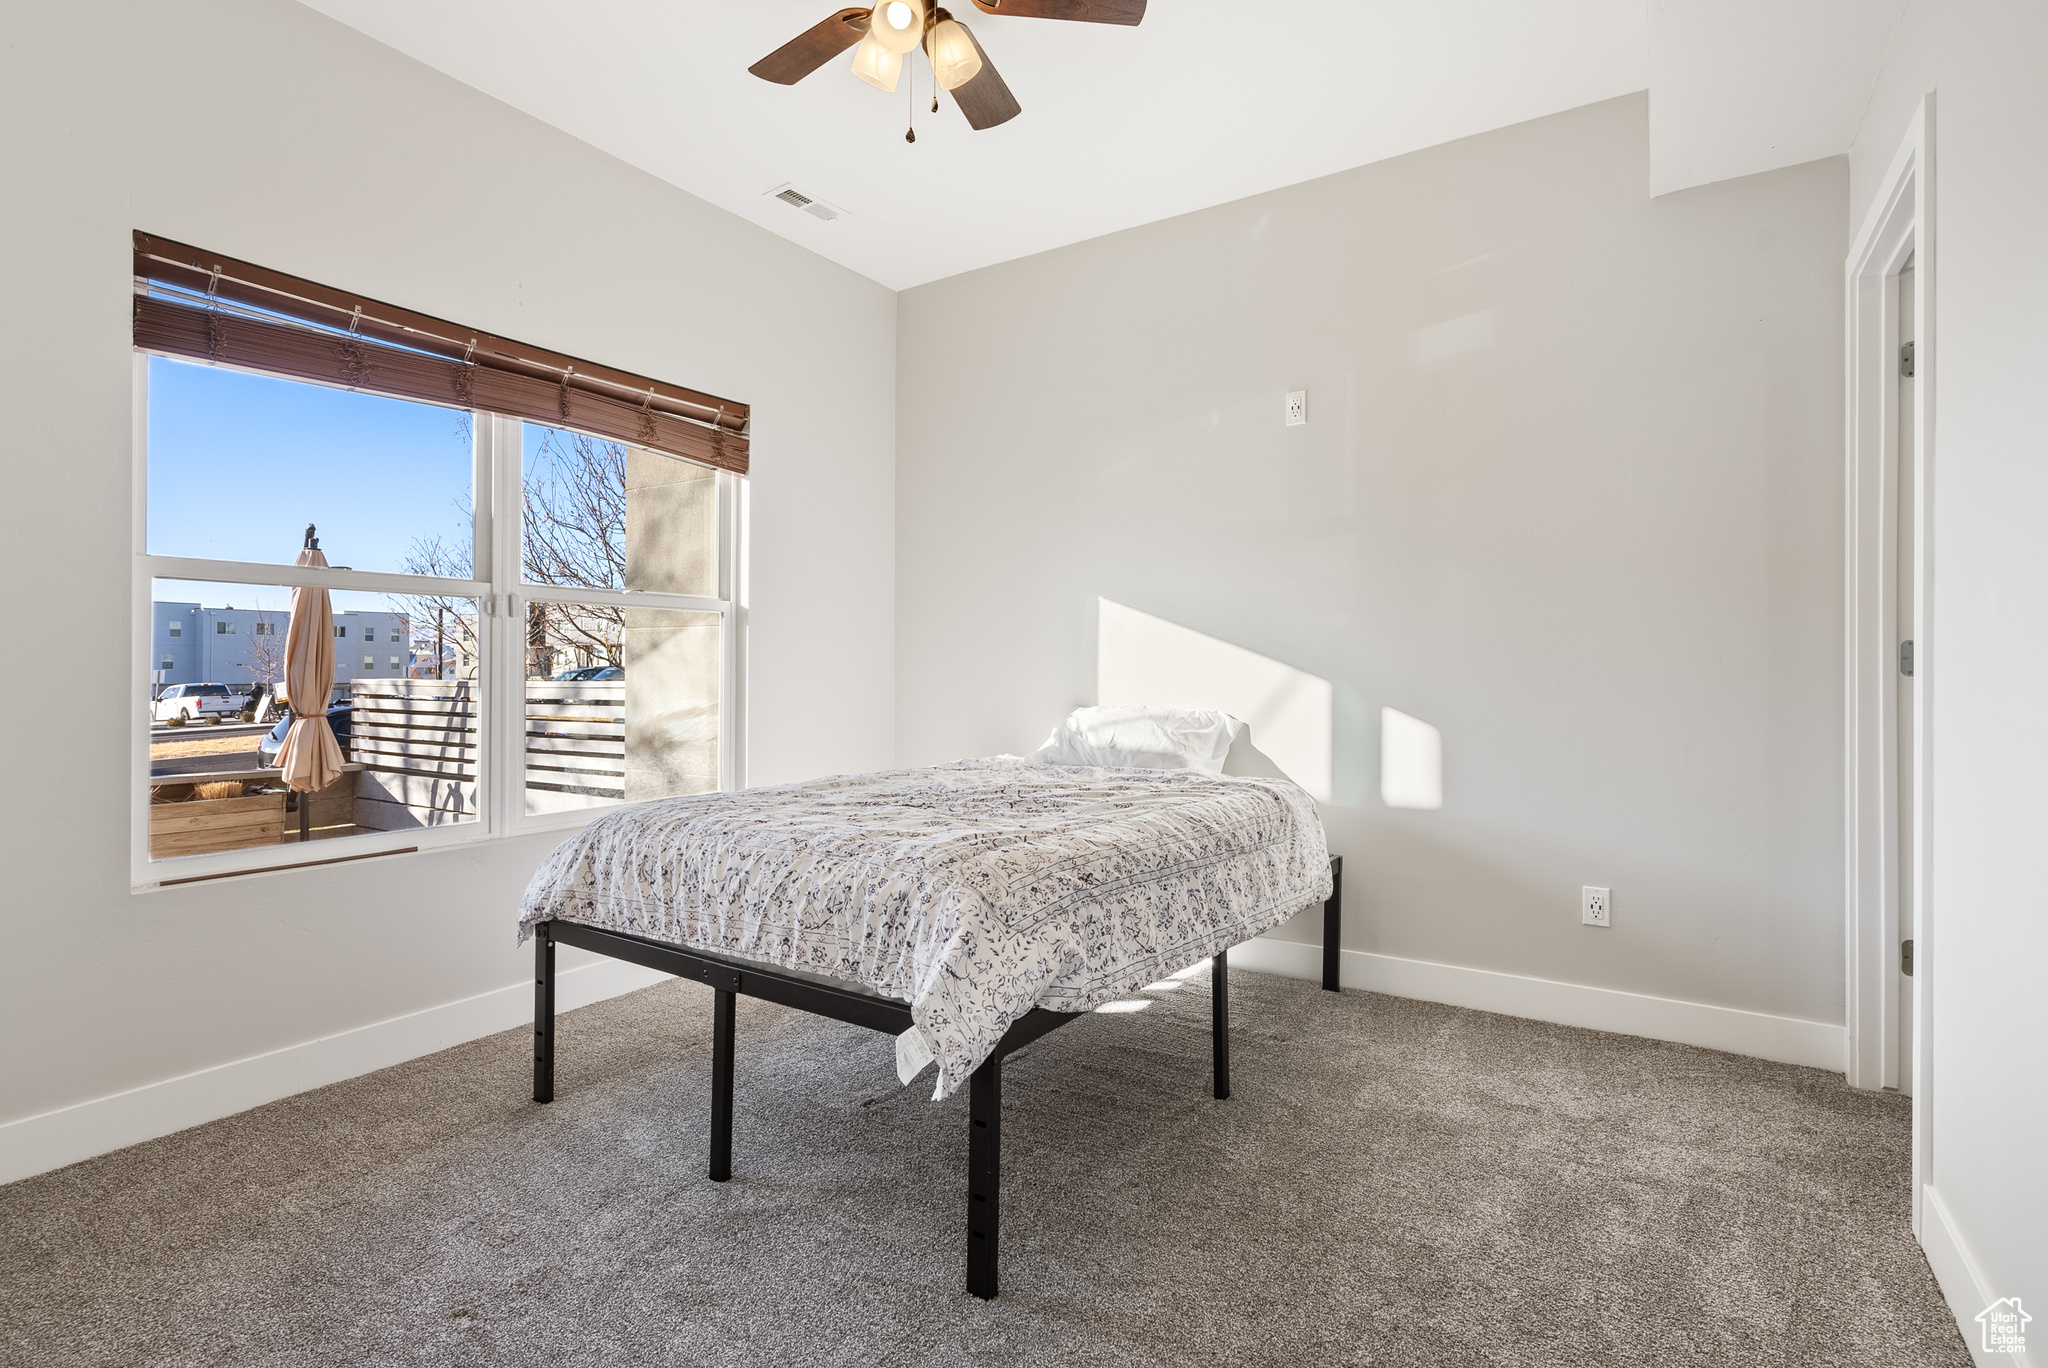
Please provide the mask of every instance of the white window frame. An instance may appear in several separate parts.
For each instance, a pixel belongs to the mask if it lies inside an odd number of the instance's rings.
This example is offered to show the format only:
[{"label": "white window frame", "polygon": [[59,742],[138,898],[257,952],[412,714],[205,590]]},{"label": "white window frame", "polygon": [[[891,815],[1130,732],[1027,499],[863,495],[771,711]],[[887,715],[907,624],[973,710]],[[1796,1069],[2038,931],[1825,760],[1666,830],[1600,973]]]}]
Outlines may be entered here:
[{"label": "white window frame", "polygon": [[151,861],[148,848],[152,708],[137,709],[131,729],[131,888],[140,892],[195,879],[273,871],[328,862],[573,830],[626,804],[533,815],[525,813],[525,603],[590,603],[717,613],[721,615],[720,790],[744,788],[748,480],[729,471],[717,470],[718,595],[710,597],[625,590],[540,586],[522,581],[523,421],[480,410],[473,411],[474,578],[462,579],[149,554],[147,541],[149,354],[137,352],[133,372],[132,540],[134,553],[131,669],[134,687],[146,698],[155,661],[153,583],[162,578],[255,587],[302,586],[361,592],[471,598],[478,604],[479,677],[478,820],[450,826],[365,834],[300,846],[293,843]]}]

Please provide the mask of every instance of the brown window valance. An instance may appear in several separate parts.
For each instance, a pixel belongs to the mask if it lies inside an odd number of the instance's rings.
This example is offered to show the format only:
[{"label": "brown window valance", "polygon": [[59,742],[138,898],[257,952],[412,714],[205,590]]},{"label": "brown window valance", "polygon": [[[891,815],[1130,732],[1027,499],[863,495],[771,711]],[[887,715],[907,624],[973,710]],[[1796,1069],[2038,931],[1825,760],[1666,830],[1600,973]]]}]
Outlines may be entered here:
[{"label": "brown window valance", "polygon": [[134,235],[134,346],[144,351],[239,366],[423,401],[482,409],[537,422],[566,426],[743,474],[749,468],[748,406],[513,341],[137,231]]}]

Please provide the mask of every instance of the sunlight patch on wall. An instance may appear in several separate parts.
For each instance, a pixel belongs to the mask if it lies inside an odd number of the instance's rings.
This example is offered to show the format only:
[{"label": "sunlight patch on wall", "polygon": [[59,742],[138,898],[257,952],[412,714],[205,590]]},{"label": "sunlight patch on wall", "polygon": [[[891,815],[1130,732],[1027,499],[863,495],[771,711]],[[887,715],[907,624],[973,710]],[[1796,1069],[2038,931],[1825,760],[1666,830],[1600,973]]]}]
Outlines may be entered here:
[{"label": "sunlight patch on wall", "polygon": [[1249,724],[1253,744],[1318,800],[1331,797],[1333,692],[1330,682],[1249,650],[1106,599],[1098,599],[1097,702],[1223,711]]},{"label": "sunlight patch on wall", "polygon": [[1383,803],[1392,808],[1435,810],[1442,807],[1442,738],[1438,728],[1388,706],[1381,709],[1381,791]]}]

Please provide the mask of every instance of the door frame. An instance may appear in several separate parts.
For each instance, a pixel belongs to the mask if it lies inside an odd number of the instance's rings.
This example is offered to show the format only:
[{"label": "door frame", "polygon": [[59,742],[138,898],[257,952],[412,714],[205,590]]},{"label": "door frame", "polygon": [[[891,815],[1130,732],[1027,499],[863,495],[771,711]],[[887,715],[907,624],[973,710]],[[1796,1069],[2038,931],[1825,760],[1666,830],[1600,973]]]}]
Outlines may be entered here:
[{"label": "door frame", "polygon": [[[1895,985],[1901,939],[1913,939],[1913,1226],[1920,1230],[1922,1189],[1932,1169],[1931,980],[1938,964],[1931,876],[1931,705],[1938,666],[1932,618],[1936,324],[1932,141],[1934,95],[1921,100],[1846,261],[1846,594],[1846,1076],[1853,1087],[1880,1088],[1898,1084],[1900,1056]],[[1911,785],[1899,792],[1897,623],[1898,619],[1899,334],[1898,273],[1908,259],[1914,260],[1915,394],[1912,440],[1914,563],[1906,568],[1915,646]],[[1900,925],[1899,836],[1894,814],[1904,805],[1913,857],[1910,925]]]}]

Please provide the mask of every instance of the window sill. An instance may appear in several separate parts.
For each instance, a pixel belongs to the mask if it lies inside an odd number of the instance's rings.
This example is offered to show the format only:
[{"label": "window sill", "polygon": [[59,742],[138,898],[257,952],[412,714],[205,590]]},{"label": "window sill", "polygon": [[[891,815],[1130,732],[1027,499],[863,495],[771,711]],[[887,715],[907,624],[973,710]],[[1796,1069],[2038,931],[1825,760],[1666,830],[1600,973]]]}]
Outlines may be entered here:
[{"label": "window sill", "polygon": [[[441,827],[348,836],[305,842],[290,841],[223,852],[234,858],[225,862],[208,856],[193,856],[189,866],[177,859],[152,861],[131,883],[131,894],[144,894],[233,879],[264,877],[317,867],[549,836],[565,838],[599,817],[640,805],[623,803],[604,807],[546,814],[525,818],[509,831],[491,831],[483,821]],[[153,776],[153,782],[205,782],[212,776]],[[247,781],[252,772],[246,770],[220,777]],[[366,767],[353,762],[344,769],[359,772]],[[283,852],[303,852],[303,858],[293,859]],[[275,770],[254,773],[275,775]]]}]

